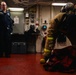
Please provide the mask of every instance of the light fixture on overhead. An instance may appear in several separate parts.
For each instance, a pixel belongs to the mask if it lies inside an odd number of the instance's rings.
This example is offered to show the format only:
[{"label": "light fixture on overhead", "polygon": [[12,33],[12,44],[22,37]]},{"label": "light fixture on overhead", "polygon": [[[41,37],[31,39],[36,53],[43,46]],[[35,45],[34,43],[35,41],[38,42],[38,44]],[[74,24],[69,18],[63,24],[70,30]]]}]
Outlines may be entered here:
[{"label": "light fixture on overhead", "polygon": [[7,8],[11,11],[23,11],[25,9],[23,8]]},{"label": "light fixture on overhead", "polygon": [[52,6],[65,6],[67,4],[65,3],[52,3]]}]

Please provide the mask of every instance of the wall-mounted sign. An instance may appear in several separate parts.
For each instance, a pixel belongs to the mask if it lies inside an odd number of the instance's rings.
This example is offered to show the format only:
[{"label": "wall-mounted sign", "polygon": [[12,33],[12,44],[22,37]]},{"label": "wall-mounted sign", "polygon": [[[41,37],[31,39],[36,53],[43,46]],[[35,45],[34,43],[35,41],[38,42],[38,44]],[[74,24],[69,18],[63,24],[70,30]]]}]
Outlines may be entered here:
[{"label": "wall-mounted sign", "polygon": [[16,16],[14,18],[14,24],[19,24],[19,18],[20,17]]},{"label": "wall-mounted sign", "polygon": [[29,17],[29,13],[27,12],[26,11],[25,17]]}]

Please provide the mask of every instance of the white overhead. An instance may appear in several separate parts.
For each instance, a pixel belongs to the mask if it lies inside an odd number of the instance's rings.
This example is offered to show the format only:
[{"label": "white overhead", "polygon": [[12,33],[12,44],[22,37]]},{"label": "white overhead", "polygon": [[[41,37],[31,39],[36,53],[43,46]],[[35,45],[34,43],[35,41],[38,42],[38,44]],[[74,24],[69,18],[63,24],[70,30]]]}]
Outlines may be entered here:
[{"label": "white overhead", "polygon": [[24,11],[24,8],[7,8],[11,11]]},{"label": "white overhead", "polygon": [[67,4],[65,3],[52,3],[52,6],[65,6]]}]

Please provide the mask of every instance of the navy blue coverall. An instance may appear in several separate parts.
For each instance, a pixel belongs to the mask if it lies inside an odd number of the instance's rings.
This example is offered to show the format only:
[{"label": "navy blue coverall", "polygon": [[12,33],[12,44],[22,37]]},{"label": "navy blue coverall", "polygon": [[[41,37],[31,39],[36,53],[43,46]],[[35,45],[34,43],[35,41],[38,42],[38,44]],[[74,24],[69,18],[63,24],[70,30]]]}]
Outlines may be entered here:
[{"label": "navy blue coverall", "polygon": [[1,10],[0,11],[0,57],[4,57],[2,56],[5,55],[5,57],[10,57],[11,49],[11,37],[10,39],[11,35],[10,34],[12,31],[13,20],[11,18],[8,11],[5,13]]}]

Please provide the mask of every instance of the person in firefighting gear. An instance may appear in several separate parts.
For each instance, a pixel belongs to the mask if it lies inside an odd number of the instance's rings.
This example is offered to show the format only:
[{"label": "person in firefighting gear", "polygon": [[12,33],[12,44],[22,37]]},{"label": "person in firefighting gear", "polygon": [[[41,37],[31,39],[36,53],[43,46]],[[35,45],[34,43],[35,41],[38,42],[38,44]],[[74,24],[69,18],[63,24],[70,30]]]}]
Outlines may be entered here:
[{"label": "person in firefighting gear", "polygon": [[[61,8],[60,13],[59,13],[50,21],[50,25],[48,29],[48,32],[45,45],[43,56],[45,56],[40,60],[40,64],[41,62],[43,64],[47,62],[49,58],[53,51],[53,49],[56,49],[57,48],[55,44],[56,43],[57,33],[59,29],[60,28],[56,28],[59,26],[57,26],[61,20],[64,14],[72,14],[72,9],[74,8],[74,4],[70,2],[69,2],[64,6],[66,7]],[[72,45],[69,39],[67,37],[68,43],[68,45],[60,47],[59,49],[69,46],[71,46]]]},{"label": "person in firefighting gear", "polygon": [[[51,25],[48,30],[48,34],[47,36],[46,43],[44,51],[44,58],[40,60],[40,63],[43,64],[44,69],[47,71],[51,71],[58,72],[56,71],[61,72],[72,73],[76,72],[76,47],[72,46],[75,44],[72,43],[71,45],[72,40],[68,40],[70,39],[68,36],[68,32],[70,35],[74,33],[72,32],[75,31],[76,33],[76,16],[74,10],[75,12],[75,8],[73,3],[70,2],[65,5],[66,12],[63,11],[56,16],[52,21],[51,19]],[[59,38],[58,37],[60,32],[64,34],[65,37],[66,35],[66,39],[65,43],[64,40],[60,40],[62,39],[62,36],[58,42],[55,41]],[[63,27],[67,27],[68,24],[69,32]],[[64,15],[65,13],[67,16],[68,17],[64,16],[66,17],[63,18]],[[51,29],[53,33],[52,34],[54,35],[51,35]],[[62,17],[63,19],[63,20],[62,22]],[[50,42],[53,41],[53,43]],[[75,37],[75,32],[74,35]],[[61,28],[58,28],[59,27]],[[72,29],[73,28],[75,29]],[[71,30],[71,33],[70,32]]]},{"label": "person in firefighting gear", "polygon": [[4,57],[10,57],[11,49],[11,34],[13,29],[12,28],[13,22],[14,22],[10,16],[10,12],[7,10],[7,6],[6,2],[2,1],[0,5],[1,5],[0,12],[0,57],[6,56]]}]

